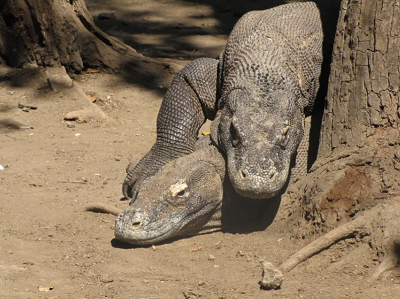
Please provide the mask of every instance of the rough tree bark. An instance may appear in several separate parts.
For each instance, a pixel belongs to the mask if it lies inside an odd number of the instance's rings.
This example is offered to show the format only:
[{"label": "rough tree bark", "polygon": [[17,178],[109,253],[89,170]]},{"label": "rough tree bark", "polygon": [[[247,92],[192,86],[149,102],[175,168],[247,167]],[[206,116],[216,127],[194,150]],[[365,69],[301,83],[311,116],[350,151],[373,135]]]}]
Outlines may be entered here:
[{"label": "rough tree bark", "polygon": [[135,66],[141,69],[142,73],[146,73],[148,61],[163,66],[161,62],[139,55],[135,50],[103,32],[96,27],[90,14],[83,0],[2,0],[0,4],[0,63],[15,67],[22,67],[28,64],[34,64],[47,67],[52,66],[64,66],[68,72],[80,73],[84,68],[92,68],[112,70],[118,72],[122,66],[121,64],[129,60],[133,60],[137,62]]},{"label": "rough tree bark", "polygon": [[396,264],[400,238],[399,202],[400,186],[400,148],[399,119],[400,59],[399,55],[400,41],[400,0],[342,0],[334,46],[328,90],[325,106],[317,159],[307,176],[289,187],[282,209],[285,218],[295,236],[303,238],[310,234],[324,232],[358,218],[365,222],[366,229],[361,232],[351,232],[345,237],[353,237],[357,235],[372,247],[380,258],[390,257],[390,263],[384,263],[391,267]]},{"label": "rough tree bark", "polygon": [[380,128],[387,130],[399,128],[399,97],[400,75],[399,71],[400,61],[399,57],[400,35],[400,1],[367,1],[343,1],[337,31],[333,56],[326,111],[323,126],[320,155],[327,156],[334,150],[339,150],[345,147],[364,147],[368,137],[375,135]]}]

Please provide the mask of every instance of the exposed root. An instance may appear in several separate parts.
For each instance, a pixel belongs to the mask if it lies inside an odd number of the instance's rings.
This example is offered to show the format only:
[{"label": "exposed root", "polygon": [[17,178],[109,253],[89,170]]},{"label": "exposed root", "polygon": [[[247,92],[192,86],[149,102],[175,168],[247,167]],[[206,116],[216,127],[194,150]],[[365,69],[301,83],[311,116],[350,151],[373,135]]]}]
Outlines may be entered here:
[{"label": "exposed root", "polygon": [[79,119],[83,120],[94,119],[98,121],[112,121],[112,118],[102,111],[98,106],[94,104],[90,101],[85,93],[77,82],[74,82],[72,88],[69,89],[69,95],[74,99],[78,99],[80,104],[82,108],[81,110],[72,111],[68,113],[64,116],[64,119],[69,120],[75,120]]},{"label": "exposed root", "polygon": [[90,121],[88,120],[93,119],[99,121],[112,121],[112,118],[105,113],[96,105],[91,102],[88,97],[78,83],[73,81],[68,75],[64,67],[58,68],[55,67],[51,68],[47,68],[46,71],[47,81],[50,87],[54,92],[58,93],[62,93],[64,97],[68,100],[73,101],[77,101],[81,109],[67,113],[64,117],[65,120],[77,120],[83,122]]},{"label": "exposed root", "polygon": [[89,204],[85,206],[85,210],[88,211],[100,213],[104,213],[111,214],[117,216],[122,212],[122,209],[120,209],[114,206],[107,204],[99,202],[95,203]]},{"label": "exposed root", "polygon": [[284,272],[288,272],[293,269],[299,264],[314,255],[329,247],[339,241],[348,237],[350,237],[360,233],[361,231],[366,232],[367,228],[366,223],[368,223],[365,215],[360,217],[359,217],[352,221],[342,225],[334,229],[322,236],[317,239],[298,251],[287,260],[280,266],[280,270]]},{"label": "exposed root", "polygon": [[338,227],[325,234],[298,251],[294,254],[279,267],[273,267],[268,263],[263,263],[263,280],[259,282],[262,288],[267,289],[277,289],[281,287],[283,277],[278,280],[276,278],[277,274],[288,272],[304,261],[341,240],[358,235],[372,235],[374,231],[374,225],[387,228],[384,233],[381,244],[386,251],[387,255],[371,276],[368,282],[372,283],[380,277],[385,272],[395,267],[399,261],[398,257],[390,248],[394,238],[398,237],[396,224],[388,219],[398,219],[399,214],[398,205],[398,198],[394,199],[395,204],[380,204],[366,211],[361,215],[353,220]]}]

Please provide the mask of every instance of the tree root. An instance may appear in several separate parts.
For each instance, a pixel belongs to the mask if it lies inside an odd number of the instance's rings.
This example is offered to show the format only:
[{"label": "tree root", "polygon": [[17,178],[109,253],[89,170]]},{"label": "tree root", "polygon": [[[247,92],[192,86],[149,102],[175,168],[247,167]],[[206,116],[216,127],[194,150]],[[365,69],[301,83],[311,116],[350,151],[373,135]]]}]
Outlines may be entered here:
[{"label": "tree root", "polygon": [[[338,227],[325,234],[298,251],[278,267],[271,267],[271,263],[263,262],[263,278],[259,283],[262,289],[279,289],[283,281],[283,274],[290,271],[309,258],[341,240],[358,235],[368,235],[372,233],[373,229],[373,222],[379,222],[381,227],[389,227],[389,231],[396,223],[385,223],[385,218],[392,218],[394,217],[385,217],[389,212],[398,213],[395,206],[380,204],[372,208],[353,220]],[[372,283],[382,275],[386,271],[396,266],[398,259],[394,253],[386,253],[388,254],[382,262],[371,276],[368,282]],[[393,240],[392,239],[383,240],[383,245],[387,250]],[[399,215],[396,214],[394,218]]]},{"label": "tree root", "polygon": [[367,226],[366,227],[367,220],[365,216],[361,216],[352,221],[342,225],[330,231],[317,239],[298,251],[287,260],[280,266],[280,270],[284,272],[288,272],[293,269],[299,264],[314,255],[329,247],[339,241],[346,238],[354,236],[362,232],[366,232]]},{"label": "tree root", "polygon": [[105,113],[96,105],[91,102],[81,87],[77,82],[72,80],[66,72],[66,69],[63,67],[54,67],[52,68],[47,68],[46,71],[47,81],[50,87],[54,92],[58,93],[62,92],[66,99],[72,101],[77,101],[81,109],[67,113],[64,117],[65,120],[78,120],[82,122],[86,122],[92,119],[99,121],[104,121],[109,122],[113,119]]},{"label": "tree root", "polygon": [[117,216],[122,212],[122,209],[120,209],[114,206],[107,204],[99,202],[95,203],[89,204],[85,206],[85,211],[88,211],[100,213],[104,213],[111,214]]}]

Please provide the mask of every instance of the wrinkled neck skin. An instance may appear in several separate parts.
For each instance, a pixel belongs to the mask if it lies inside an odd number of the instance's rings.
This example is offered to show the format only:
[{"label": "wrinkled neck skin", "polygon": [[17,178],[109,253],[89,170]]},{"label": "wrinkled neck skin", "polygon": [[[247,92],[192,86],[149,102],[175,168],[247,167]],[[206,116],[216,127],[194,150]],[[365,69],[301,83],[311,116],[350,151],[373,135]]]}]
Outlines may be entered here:
[{"label": "wrinkled neck skin", "polygon": [[228,91],[222,100],[223,104],[212,126],[212,138],[226,154],[228,174],[231,182],[236,191],[243,196],[253,198],[270,198],[278,194],[288,180],[291,161],[303,136],[304,129],[303,125],[304,113],[296,103],[295,92],[283,88],[271,90],[264,94],[250,88],[236,88]]}]

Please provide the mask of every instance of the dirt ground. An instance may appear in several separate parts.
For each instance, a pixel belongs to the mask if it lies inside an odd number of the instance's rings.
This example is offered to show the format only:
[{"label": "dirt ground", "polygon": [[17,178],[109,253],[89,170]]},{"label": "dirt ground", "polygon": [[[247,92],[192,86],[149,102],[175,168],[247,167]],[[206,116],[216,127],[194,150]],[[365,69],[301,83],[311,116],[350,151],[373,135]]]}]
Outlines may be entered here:
[{"label": "dirt ground", "polygon": [[[264,231],[244,234],[224,233],[220,232],[183,238],[151,247],[132,247],[113,240],[114,216],[83,211],[85,205],[94,202],[103,202],[123,208],[129,204],[122,200],[121,186],[125,175],[125,168],[130,161],[137,160],[148,151],[155,139],[155,122],[162,96],[171,77],[167,72],[152,82],[146,77],[133,77],[126,71],[116,74],[104,74],[90,71],[74,77],[86,94],[113,120],[109,121],[63,121],[63,115],[79,108],[87,99],[70,100],[61,92],[50,91],[47,83],[45,71],[37,68],[15,71],[3,67],[0,71],[0,163],[4,168],[0,174],[0,298],[153,298],[386,298],[400,298],[400,277],[398,272],[389,272],[371,286],[366,280],[379,262],[368,244],[352,239],[342,241],[302,264],[286,275],[282,289],[275,291],[261,291],[258,285],[262,270],[260,261],[269,261],[277,265],[313,239],[300,240],[292,237],[279,212],[276,221]],[[116,20],[96,20],[99,26],[108,33],[116,36],[146,55],[158,58],[168,58],[181,65],[197,57],[218,55],[234,23],[244,11],[259,8],[268,8],[280,1],[246,1],[233,5],[223,0],[198,2],[173,0],[153,1],[131,0],[107,1],[86,0],[87,5],[96,19],[100,12],[115,12]],[[18,103],[38,108],[25,111],[18,107]]]}]

